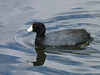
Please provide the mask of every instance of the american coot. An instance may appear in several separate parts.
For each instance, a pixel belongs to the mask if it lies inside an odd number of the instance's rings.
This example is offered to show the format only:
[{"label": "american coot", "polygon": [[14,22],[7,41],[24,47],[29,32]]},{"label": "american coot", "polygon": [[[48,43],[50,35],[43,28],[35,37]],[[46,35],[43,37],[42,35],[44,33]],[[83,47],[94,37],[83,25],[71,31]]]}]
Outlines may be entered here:
[{"label": "american coot", "polygon": [[45,34],[46,30],[45,25],[43,23],[39,22],[34,22],[36,23],[32,23],[32,24],[28,30],[26,31],[29,32],[36,32],[36,34],[35,45],[42,46],[58,46],[56,47],[63,46],[71,46],[80,45],[85,43],[90,40],[91,40],[91,37],[89,33],[84,29],[72,29],[60,31],[50,32],[52,33]]}]

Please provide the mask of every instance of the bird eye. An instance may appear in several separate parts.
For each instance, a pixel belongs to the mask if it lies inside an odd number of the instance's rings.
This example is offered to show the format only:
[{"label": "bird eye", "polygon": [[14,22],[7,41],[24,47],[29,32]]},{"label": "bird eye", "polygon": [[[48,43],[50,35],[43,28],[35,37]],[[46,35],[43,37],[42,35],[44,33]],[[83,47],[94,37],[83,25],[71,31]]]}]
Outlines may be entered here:
[{"label": "bird eye", "polygon": [[35,29],[36,25],[34,25],[34,27]]}]

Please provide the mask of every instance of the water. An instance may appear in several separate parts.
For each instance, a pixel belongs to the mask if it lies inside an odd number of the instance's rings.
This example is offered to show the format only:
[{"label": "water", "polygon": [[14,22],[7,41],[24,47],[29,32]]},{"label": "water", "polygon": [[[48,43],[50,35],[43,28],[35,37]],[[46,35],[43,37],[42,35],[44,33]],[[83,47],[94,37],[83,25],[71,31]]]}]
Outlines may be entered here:
[{"label": "water", "polygon": [[[27,0],[29,1],[23,0],[0,0],[0,68],[0,75],[62,75],[60,74],[67,75],[100,75],[100,25],[100,1],[98,0],[60,0],[62,1],[54,0],[43,0],[39,1],[35,0]],[[81,48],[54,48],[56,47],[50,48],[41,48],[35,47],[34,43],[35,37],[35,33],[26,34],[26,31],[29,26],[32,22],[36,22],[37,21],[42,22],[46,25],[47,31],[47,33],[55,31],[58,31],[68,29],[72,29],[83,28],[87,30],[91,35],[94,39],[88,46]]]}]

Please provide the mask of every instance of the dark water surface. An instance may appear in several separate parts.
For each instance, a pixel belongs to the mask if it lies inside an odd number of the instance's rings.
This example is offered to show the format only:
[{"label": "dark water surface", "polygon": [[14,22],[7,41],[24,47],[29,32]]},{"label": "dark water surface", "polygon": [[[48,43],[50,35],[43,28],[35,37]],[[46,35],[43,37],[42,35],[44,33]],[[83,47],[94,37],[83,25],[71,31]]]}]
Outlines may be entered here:
[{"label": "dark water surface", "polygon": [[[100,1],[98,0],[58,0],[40,0],[42,1],[34,0],[0,0],[0,75],[100,75]],[[72,29],[83,28],[87,30],[91,35],[94,39],[88,46],[82,46],[82,48],[72,47],[67,48],[63,48],[59,47],[60,48],[51,47],[45,48],[39,47],[35,47],[34,44],[35,37],[35,33],[26,34],[26,31],[29,26],[32,22],[36,22],[37,21],[43,22],[46,26],[47,30],[47,33],[55,31],[58,31],[68,29]]]}]

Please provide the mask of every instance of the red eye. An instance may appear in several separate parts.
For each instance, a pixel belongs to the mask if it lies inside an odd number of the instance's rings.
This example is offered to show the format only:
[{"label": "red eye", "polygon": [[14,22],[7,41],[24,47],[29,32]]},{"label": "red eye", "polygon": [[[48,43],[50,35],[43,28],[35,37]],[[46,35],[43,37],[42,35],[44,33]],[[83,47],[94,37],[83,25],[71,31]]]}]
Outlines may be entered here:
[{"label": "red eye", "polygon": [[34,27],[35,29],[36,25],[34,25]]}]

